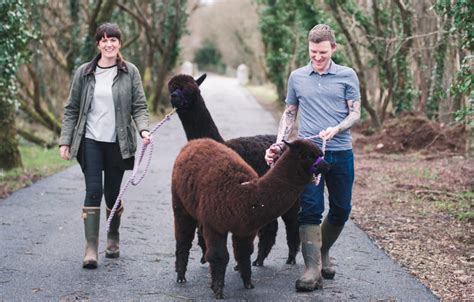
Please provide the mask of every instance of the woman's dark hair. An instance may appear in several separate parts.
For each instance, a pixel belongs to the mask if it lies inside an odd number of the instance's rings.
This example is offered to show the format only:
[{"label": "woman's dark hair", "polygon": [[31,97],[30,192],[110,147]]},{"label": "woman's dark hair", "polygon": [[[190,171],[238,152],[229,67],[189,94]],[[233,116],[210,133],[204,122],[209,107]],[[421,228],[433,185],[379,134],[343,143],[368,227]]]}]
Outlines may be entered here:
[{"label": "woman's dark hair", "polygon": [[96,43],[100,43],[99,42],[103,37],[107,36],[108,38],[112,37],[116,38],[121,42],[122,42],[120,29],[118,25],[114,23],[103,23],[97,28],[95,36]]}]

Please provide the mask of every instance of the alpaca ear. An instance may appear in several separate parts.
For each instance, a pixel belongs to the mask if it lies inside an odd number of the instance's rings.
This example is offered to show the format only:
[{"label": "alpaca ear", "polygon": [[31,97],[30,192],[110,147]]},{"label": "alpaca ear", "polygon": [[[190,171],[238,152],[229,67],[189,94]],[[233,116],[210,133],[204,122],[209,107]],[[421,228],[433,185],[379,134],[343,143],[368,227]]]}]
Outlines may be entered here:
[{"label": "alpaca ear", "polygon": [[195,80],[197,83],[199,87],[203,81],[204,81],[207,76],[207,75],[205,72],[204,74],[199,77],[199,78]]}]

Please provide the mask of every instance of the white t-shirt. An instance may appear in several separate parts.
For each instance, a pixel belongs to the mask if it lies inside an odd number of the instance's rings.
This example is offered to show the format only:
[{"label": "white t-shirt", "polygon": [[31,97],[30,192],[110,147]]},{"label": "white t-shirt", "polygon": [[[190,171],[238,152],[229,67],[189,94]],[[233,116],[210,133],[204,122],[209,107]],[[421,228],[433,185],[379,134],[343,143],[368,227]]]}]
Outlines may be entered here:
[{"label": "white t-shirt", "polygon": [[91,106],[87,114],[86,131],[85,137],[98,141],[105,142],[116,142],[116,132],[115,109],[112,92],[112,87],[113,81],[117,73],[117,65],[104,68],[97,66],[95,72],[95,76],[96,82]]}]

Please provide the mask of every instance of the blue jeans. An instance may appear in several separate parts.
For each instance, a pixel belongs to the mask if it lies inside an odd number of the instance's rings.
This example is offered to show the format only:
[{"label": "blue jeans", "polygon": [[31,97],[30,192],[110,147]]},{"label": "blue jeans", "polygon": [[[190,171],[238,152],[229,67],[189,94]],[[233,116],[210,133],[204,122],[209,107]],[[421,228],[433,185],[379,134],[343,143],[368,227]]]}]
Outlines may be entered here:
[{"label": "blue jeans", "polygon": [[324,185],[326,184],[328,190],[329,200],[329,211],[327,217],[330,224],[337,226],[342,226],[348,220],[351,210],[352,188],[354,180],[354,156],[352,150],[346,150],[342,151],[326,151],[324,159],[330,164],[330,169],[326,174],[322,176],[318,187],[313,183],[307,185],[300,197],[300,208],[299,219],[300,225],[311,224],[321,225],[324,209]]},{"label": "blue jeans", "polygon": [[124,175],[124,170],[121,166],[122,159],[118,143],[113,143],[101,142],[86,138],[85,137],[81,145],[80,156],[80,162],[85,178],[86,190],[86,194],[84,202],[84,207],[100,207],[102,196],[105,197],[106,204],[109,209],[113,207],[120,190],[121,183]]}]

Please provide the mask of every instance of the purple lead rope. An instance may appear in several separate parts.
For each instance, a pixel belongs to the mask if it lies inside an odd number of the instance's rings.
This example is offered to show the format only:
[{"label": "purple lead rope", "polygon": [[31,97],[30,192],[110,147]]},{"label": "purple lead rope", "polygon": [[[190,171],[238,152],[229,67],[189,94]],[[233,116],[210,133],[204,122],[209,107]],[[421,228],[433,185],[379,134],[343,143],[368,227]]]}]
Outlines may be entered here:
[{"label": "purple lead rope", "polygon": [[[316,161],[318,163],[314,164],[313,165],[313,166],[317,165],[320,161],[324,159],[324,157],[326,146],[326,141],[324,138],[322,141],[322,147],[321,149],[323,153],[323,157],[319,157]],[[321,173],[315,178],[315,182],[316,186],[318,186],[320,182],[321,178]],[[307,140],[319,137],[319,135],[314,135],[312,136],[306,137],[303,139]]]},{"label": "purple lead rope", "polygon": [[[153,149],[154,144],[151,139],[148,145],[141,144],[139,156],[135,158],[134,167],[131,175],[124,186],[122,188],[118,196],[107,220],[106,225],[106,232],[108,233],[110,226],[111,221],[114,215],[120,204],[120,202],[126,190],[130,184],[135,186],[139,184],[144,178],[150,165]],[[164,117],[149,133],[152,134],[160,128],[166,121],[170,120],[170,117],[177,111],[174,109]],[[146,161],[146,165],[143,172],[140,177],[136,180],[138,169],[141,164],[148,146],[150,147],[148,154],[148,157]]]}]

